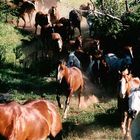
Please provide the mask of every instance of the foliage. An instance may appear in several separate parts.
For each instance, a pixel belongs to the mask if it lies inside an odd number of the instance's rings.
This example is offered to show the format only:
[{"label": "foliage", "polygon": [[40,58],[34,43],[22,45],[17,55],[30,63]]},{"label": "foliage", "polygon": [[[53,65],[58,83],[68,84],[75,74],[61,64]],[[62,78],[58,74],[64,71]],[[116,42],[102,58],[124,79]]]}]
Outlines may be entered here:
[{"label": "foliage", "polygon": [[137,29],[140,25],[140,6],[136,6],[138,7],[135,9],[135,11],[130,12],[132,11],[124,13],[121,18],[123,22],[123,24],[129,25],[131,27],[129,28],[137,27]]},{"label": "foliage", "polygon": [[123,3],[120,2],[115,0],[107,0],[103,3],[100,2],[102,1],[96,0],[95,3],[97,8],[97,12],[98,10],[104,14],[106,15],[102,15],[99,14],[96,16],[93,25],[94,23],[94,35],[97,37],[105,37],[109,36],[115,38],[117,38],[117,34],[122,30],[122,26],[121,22],[118,21],[108,16],[107,15],[108,14],[112,16],[117,17],[119,18],[124,10],[124,6]]},{"label": "foliage", "polygon": [[140,36],[140,5],[138,4],[139,5],[135,5],[133,11],[131,6],[131,10],[129,12],[125,12],[121,17],[121,18],[123,25],[126,25],[123,27],[126,27],[123,33],[122,34],[123,38],[125,35],[127,39],[128,40],[132,41],[130,42],[133,43],[137,44]]},{"label": "foliage", "polygon": [[[95,37],[104,38],[109,38],[107,37],[114,39],[121,38],[122,40],[125,36],[125,42],[129,42],[133,43],[137,41],[136,39],[139,38],[140,22],[140,4],[133,3],[129,1],[128,2],[128,3],[130,10],[129,12],[126,12],[125,1],[107,0],[97,0],[93,2],[95,2],[97,9],[98,10],[104,14],[106,16],[98,14],[98,16],[95,16],[94,23],[93,22],[94,28],[94,35]],[[107,15],[107,14],[112,16],[120,18],[120,22],[119,22],[108,16]]]},{"label": "foliage", "polygon": [[117,35],[122,29],[121,23],[115,20],[114,20],[107,16],[99,16],[95,18],[94,25],[94,35],[98,37],[110,36],[114,38],[116,38]]},{"label": "foliage", "polygon": [[5,3],[6,2],[0,2],[0,10],[1,8],[0,13],[0,17],[2,22],[6,22],[5,21],[7,22],[8,19],[11,19],[11,21],[14,17],[15,16],[17,15],[17,10],[14,8],[12,8]]},{"label": "foliage", "polygon": [[104,0],[104,2],[100,0],[96,0],[96,2],[95,2],[97,6],[97,7],[99,10],[103,10],[105,13],[110,14],[114,16],[116,16],[120,17],[123,12],[124,14],[125,8],[124,2],[117,0]]},{"label": "foliage", "polygon": [[0,23],[0,62],[3,63],[5,62],[10,63],[14,63],[15,59],[15,55],[13,51],[13,49],[20,45],[21,43],[20,39],[24,37],[14,28],[15,27],[8,24],[2,23]]}]

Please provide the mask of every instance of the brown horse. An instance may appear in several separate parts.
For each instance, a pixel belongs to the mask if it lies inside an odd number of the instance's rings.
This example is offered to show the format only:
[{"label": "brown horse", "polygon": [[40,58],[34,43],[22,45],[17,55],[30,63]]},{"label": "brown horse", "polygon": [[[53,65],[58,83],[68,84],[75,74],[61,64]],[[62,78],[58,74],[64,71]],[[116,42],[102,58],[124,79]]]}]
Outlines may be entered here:
[{"label": "brown horse", "polygon": [[[67,91],[66,96],[65,106],[64,113],[64,118],[68,117],[67,116],[67,113],[68,111],[71,98],[75,91],[79,90],[79,95],[78,93],[79,100],[78,105],[80,108],[80,100],[81,94],[83,90],[84,86],[84,82],[82,72],[77,67],[73,67],[69,68],[61,62],[60,63],[58,67],[57,80],[60,84],[60,87],[58,87],[62,89],[64,88],[63,86],[63,82],[65,82],[66,86],[66,93]],[[62,106],[60,102],[60,96],[59,98],[60,93],[57,94],[57,99],[59,107],[63,107]]]},{"label": "brown horse", "polygon": [[53,6],[48,10],[49,18],[50,16],[50,21],[52,25],[56,24],[59,20],[60,18],[59,11],[58,13],[57,7]]},{"label": "brown horse", "polygon": [[123,133],[126,137],[129,137],[130,133],[131,125],[132,121],[136,116],[137,114],[140,110],[139,108],[140,104],[140,79],[137,77],[133,77],[128,71],[128,69],[124,69],[126,70],[123,70],[121,74],[122,76],[121,81],[120,79],[119,90],[119,96],[121,99],[119,100],[120,102],[122,98],[122,104],[123,105],[119,107],[124,108],[123,113],[122,115],[124,116],[122,121],[121,124],[122,129]]},{"label": "brown horse", "polygon": [[23,28],[27,27],[26,26],[26,24],[25,15],[27,14],[29,19],[30,25],[31,26],[32,17],[34,12],[35,12],[35,2],[33,1],[34,2],[28,1],[24,1],[17,9],[18,14],[17,17],[18,17],[17,20],[17,28],[19,24],[19,19],[21,18],[24,22]]},{"label": "brown horse", "polygon": [[53,138],[61,140],[62,138],[61,139],[61,134],[62,126],[61,117],[58,111],[57,110],[56,106],[52,103],[46,100],[40,99],[36,100],[34,100],[25,102],[24,105],[26,106],[30,106],[37,109],[46,119],[48,123],[50,132],[49,136]]},{"label": "brown horse", "polygon": [[[53,105],[47,101],[43,100],[36,100],[34,101],[28,102],[23,105],[15,102],[11,102],[6,104],[0,104],[0,126],[1,124],[0,131],[0,138],[11,140],[23,140],[27,139],[32,140],[44,140],[49,136],[51,135],[53,139],[61,130],[62,128],[62,126],[59,114],[58,113]],[[35,120],[37,120],[37,124],[36,125]]]}]

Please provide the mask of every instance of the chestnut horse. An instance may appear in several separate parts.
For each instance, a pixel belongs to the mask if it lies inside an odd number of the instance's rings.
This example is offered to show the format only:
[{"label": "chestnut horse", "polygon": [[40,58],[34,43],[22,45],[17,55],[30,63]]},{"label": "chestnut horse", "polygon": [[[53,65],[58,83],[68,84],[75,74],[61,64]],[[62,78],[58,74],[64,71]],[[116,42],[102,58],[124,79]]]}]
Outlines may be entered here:
[{"label": "chestnut horse", "polygon": [[[119,92],[119,97],[122,98],[123,102],[122,107],[125,109],[123,113],[124,113],[123,115],[124,117],[121,124],[122,130],[124,135],[128,137],[129,137],[130,133],[131,124],[133,119],[135,119],[136,116],[140,110],[139,105],[140,107],[140,79],[137,77],[133,77],[128,71],[128,69],[126,69],[120,74],[122,74],[121,81],[120,79]],[[123,107],[124,106],[126,107]]]},{"label": "chestnut horse", "polygon": [[[69,68],[64,64],[61,62],[60,62],[58,67],[57,80],[60,84],[60,87],[58,88],[64,88],[63,85],[64,85],[63,82],[65,82],[66,86],[66,93],[67,91],[66,96],[65,106],[64,113],[64,118],[68,117],[67,116],[67,113],[68,111],[71,98],[75,91],[79,90],[78,95],[79,102],[78,103],[79,108],[80,106],[80,100],[81,94],[83,90],[84,86],[84,82],[82,73],[79,68],[75,67],[71,67]],[[60,93],[57,93],[57,99],[59,107],[61,108],[62,106],[60,102],[60,96],[59,98]]]},{"label": "chestnut horse", "polygon": [[57,110],[56,106],[52,103],[46,100],[42,99],[37,99],[39,100],[34,100],[25,102],[24,105],[26,106],[30,106],[37,109],[46,119],[48,123],[50,132],[49,137],[53,139],[54,138],[59,140],[63,139],[61,138],[61,134],[62,126],[61,117],[58,111]]},{"label": "chestnut horse", "polygon": [[[31,101],[24,104],[23,105],[13,101],[13,102],[8,103],[4,104],[0,104],[0,136],[5,139],[12,140],[28,140],[26,139],[33,140],[44,140],[49,136],[51,135],[53,139],[60,131],[61,131],[62,127],[60,116],[57,111],[54,105],[53,105],[47,101],[43,100],[33,100],[35,101]],[[36,125],[35,120],[37,120],[37,124]]]}]

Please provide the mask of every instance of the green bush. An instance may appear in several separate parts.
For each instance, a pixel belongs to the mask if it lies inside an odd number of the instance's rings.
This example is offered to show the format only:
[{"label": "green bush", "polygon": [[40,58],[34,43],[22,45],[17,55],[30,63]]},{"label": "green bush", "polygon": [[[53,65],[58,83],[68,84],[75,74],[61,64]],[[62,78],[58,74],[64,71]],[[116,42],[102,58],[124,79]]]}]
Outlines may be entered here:
[{"label": "green bush", "polygon": [[[109,36],[115,38],[116,38],[118,33],[122,30],[122,23],[110,17],[112,16],[117,17],[120,18],[122,13],[123,13],[125,9],[124,8],[124,3],[118,2],[120,1],[112,0],[106,0],[102,6],[102,4],[100,0],[96,0],[96,4],[97,10],[98,10],[102,13],[105,15],[103,15],[97,14],[99,15],[95,18],[94,25],[94,35],[97,37],[105,37]],[[107,16],[110,15],[111,15],[111,16]]]},{"label": "green bush", "polygon": [[8,24],[0,22],[0,61],[1,65],[3,63],[14,63],[15,61],[15,54],[13,50],[17,47],[21,45],[21,38],[23,38],[23,37],[19,32],[19,31],[14,28],[15,27]]}]

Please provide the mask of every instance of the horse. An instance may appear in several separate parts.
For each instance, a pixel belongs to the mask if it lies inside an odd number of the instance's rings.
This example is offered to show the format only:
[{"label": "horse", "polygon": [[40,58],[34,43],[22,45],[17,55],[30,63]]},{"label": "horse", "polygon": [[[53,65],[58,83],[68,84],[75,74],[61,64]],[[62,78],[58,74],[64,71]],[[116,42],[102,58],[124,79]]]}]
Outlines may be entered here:
[{"label": "horse", "polygon": [[67,66],[70,67],[74,66],[79,68],[80,70],[81,68],[81,62],[80,61],[75,54],[75,52],[71,52],[68,57]]},{"label": "horse", "polygon": [[74,40],[70,40],[66,46],[67,51],[78,51],[82,50],[83,46],[83,40],[81,35],[77,35],[79,36],[76,36]]},{"label": "horse", "polygon": [[73,31],[70,20],[68,18],[62,17],[59,19],[59,23],[63,24],[64,29],[63,33],[63,37],[64,39],[62,40],[70,40],[68,39],[72,38],[73,34]]},{"label": "horse", "polygon": [[[64,90],[66,97],[64,112],[64,114],[63,118],[67,118],[67,114],[69,107],[71,98],[76,91],[80,91],[78,93],[78,107],[80,107],[81,106],[80,101],[81,93],[83,92],[84,86],[84,81],[82,73],[80,69],[76,67],[72,67],[68,68],[66,65],[61,62],[59,62],[57,76],[57,80],[59,84],[59,89],[62,88],[60,89]],[[60,102],[60,92],[63,92],[59,90],[57,93],[57,99],[58,105],[61,109],[62,107],[62,106]],[[65,90],[63,89],[65,88]],[[64,86],[65,84],[65,87]]]},{"label": "horse", "polygon": [[63,43],[61,35],[58,33],[55,32],[51,34],[52,36],[52,48],[49,48],[54,52],[52,53],[57,54],[61,52],[62,52],[63,48]]},{"label": "horse", "polygon": [[108,72],[108,68],[105,61],[102,57],[103,53],[103,51],[99,49],[97,49],[98,47],[91,53],[90,51],[91,55],[90,53],[90,62],[88,66],[88,68],[86,72],[89,77],[91,80],[92,81],[97,84],[104,85],[104,82],[103,77],[105,77],[109,74],[107,74]]},{"label": "horse", "polygon": [[70,52],[67,59],[67,66],[70,67],[74,66],[77,67],[82,71],[86,71],[90,63],[90,57],[87,53],[80,49],[81,50],[75,50]]},{"label": "horse", "polygon": [[29,106],[35,108],[45,117],[48,122],[50,132],[49,137],[53,139],[53,138],[58,139],[62,140],[60,139],[62,139],[61,136],[62,125],[60,113],[58,111],[56,107],[52,102],[42,99],[37,99],[39,100],[34,100],[26,101],[23,105],[25,106]]},{"label": "horse", "polygon": [[69,13],[69,19],[71,22],[73,27],[73,31],[75,28],[79,28],[78,29],[81,36],[81,26],[82,14],[80,13],[81,12],[75,9],[73,11],[72,9]]},{"label": "horse", "polygon": [[24,22],[23,28],[27,27],[26,26],[25,14],[28,14],[30,25],[31,27],[31,22],[33,14],[34,13],[36,9],[35,8],[35,2],[33,1],[34,2],[28,1],[22,1],[24,2],[20,5],[22,6],[19,6],[17,10],[18,14],[17,22],[17,26],[18,28],[19,20],[21,17]]},{"label": "horse", "polygon": [[52,26],[58,22],[60,18],[59,11],[58,13],[57,7],[53,6],[48,10],[49,18],[50,16],[50,21],[52,25]]},{"label": "horse", "polygon": [[125,56],[121,58],[117,57],[114,53],[109,53],[104,56],[104,57],[109,67],[109,70],[112,71],[119,71],[123,66],[128,65],[132,65],[132,59],[129,55],[125,55]]},{"label": "horse", "polygon": [[[121,72],[121,78],[119,82],[119,87],[118,89],[119,93],[119,97],[118,101],[121,101],[121,105],[119,102],[119,110],[120,108],[122,112],[123,118],[121,123],[121,127],[124,135],[128,137],[130,136],[130,133],[132,121],[136,117],[140,110],[139,105],[140,107],[140,79],[137,77],[133,77],[129,72],[127,68]],[[121,107],[122,108],[124,109],[122,111]]]},{"label": "horse", "polygon": [[[62,128],[61,120],[59,114],[53,104],[52,104],[47,101],[43,100],[39,99],[41,100],[36,100],[22,104],[20,104],[14,101],[10,102],[11,103],[0,104],[0,123],[1,125],[0,130],[0,134],[4,139],[15,140],[23,140],[27,139],[34,140],[34,139],[39,140],[41,139],[44,140],[51,135],[55,137],[61,130]],[[36,124],[33,120],[37,120],[37,126]]]},{"label": "horse", "polygon": [[[113,90],[116,89],[118,80],[119,80],[119,75],[118,71],[119,71],[124,67],[126,66],[130,68],[132,67],[133,61],[130,55],[124,55],[124,57],[119,58],[116,54],[112,53],[108,53],[106,54],[102,57],[104,60],[105,61],[107,70],[106,70],[108,74],[107,80],[104,81],[107,81],[107,87],[105,88],[110,88],[110,85],[112,85],[112,88]],[[112,91],[115,92],[117,91]]]},{"label": "horse", "polygon": [[54,27],[52,27],[49,23],[48,25],[42,26],[41,29],[41,38],[44,44],[45,44],[46,50],[47,55],[51,58],[52,57],[56,58],[60,56],[60,52],[61,54],[63,50],[63,41],[61,35],[59,33],[55,32]]},{"label": "horse", "polygon": [[36,13],[35,20],[35,35],[37,31],[37,26],[40,25],[41,27],[49,24],[48,19],[48,14],[44,14],[44,13],[40,11]]},{"label": "horse", "polygon": [[[0,131],[1,135],[10,140],[15,139],[22,140],[29,139],[33,140],[34,139],[38,140],[41,139],[45,140],[49,134],[48,124],[45,118],[35,109],[31,107],[24,107],[21,105],[17,103],[13,102],[10,103],[5,105],[5,104],[0,105],[0,116],[1,126]],[[37,128],[33,120],[38,120],[38,126]],[[44,127],[43,128],[43,129],[40,128]]]}]

